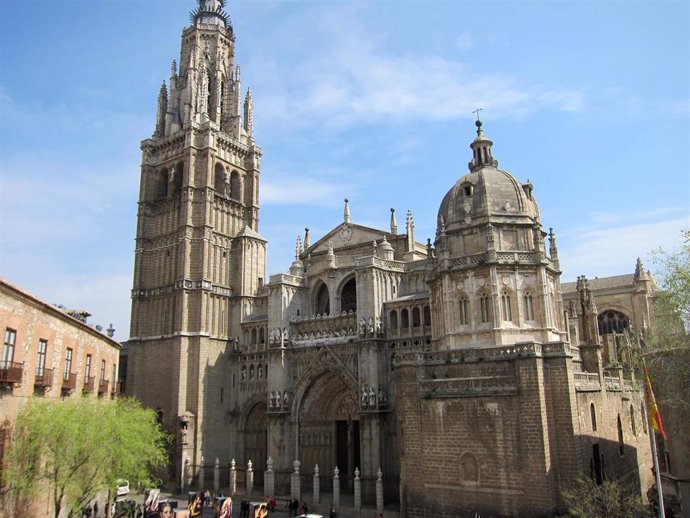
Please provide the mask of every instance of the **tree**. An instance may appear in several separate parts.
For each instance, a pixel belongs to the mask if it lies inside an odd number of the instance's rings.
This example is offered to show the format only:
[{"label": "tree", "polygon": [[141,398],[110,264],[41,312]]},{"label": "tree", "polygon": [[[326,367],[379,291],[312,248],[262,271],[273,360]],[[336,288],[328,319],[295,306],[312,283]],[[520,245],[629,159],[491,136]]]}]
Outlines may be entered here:
[{"label": "tree", "polygon": [[130,399],[107,400],[84,397],[62,401],[34,399],[28,402],[20,412],[15,423],[5,480],[16,501],[29,501],[40,491],[50,491],[54,506],[55,518],[63,508],[78,512],[101,491],[114,489],[117,479],[128,479],[132,485],[152,485],[151,471],[165,465],[167,461],[166,446],[168,440],[152,410],[143,409],[137,401]]},{"label": "tree", "polygon": [[654,252],[654,261],[659,267],[657,276],[661,290],[657,294],[654,306],[654,316],[649,334],[646,341],[644,357],[647,361],[659,404],[661,405],[665,421],[672,419],[678,422],[681,431],[690,427],[690,335],[687,331],[690,327],[690,229],[685,229],[680,232],[684,242],[679,251],[667,252],[660,249]]},{"label": "tree", "polygon": [[639,495],[635,490],[619,482],[605,480],[601,485],[597,485],[592,479],[581,477],[562,491],[563,498],[568,510],[567,517],[572,518],[636,518],[645,515],[645,508]]}]

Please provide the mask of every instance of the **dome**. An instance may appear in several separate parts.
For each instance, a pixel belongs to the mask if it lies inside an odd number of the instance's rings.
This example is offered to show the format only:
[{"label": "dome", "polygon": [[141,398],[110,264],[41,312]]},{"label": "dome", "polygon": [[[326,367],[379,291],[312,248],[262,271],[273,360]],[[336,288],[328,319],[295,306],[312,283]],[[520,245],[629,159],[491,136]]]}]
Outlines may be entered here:
[{"label": "dome", "polygon": [[521,184],[509,173],[490,166],[485,166],[470,173],[459,179],[446,195],[441,203],[438,213],[438,226],[445,226],[446,232],[480,223],[499,223],[538,222],[540,218],[537,204],[532,194],[532,184]]},{"label": "dome", "polygon": [[437,221],[439,230],[447,232],[481,224],[521,223],[532,224],[540,220],[539,209],[533,196],[531,183],[522,184],[508,172],[498,169],[498,163],[492,156],[492,141],[483,134],[481,121],[477,121],[477,136],[470,146],[473,151],[473,157],[469,164],[470,173],[460,178],[444,198],[439,208]]}]

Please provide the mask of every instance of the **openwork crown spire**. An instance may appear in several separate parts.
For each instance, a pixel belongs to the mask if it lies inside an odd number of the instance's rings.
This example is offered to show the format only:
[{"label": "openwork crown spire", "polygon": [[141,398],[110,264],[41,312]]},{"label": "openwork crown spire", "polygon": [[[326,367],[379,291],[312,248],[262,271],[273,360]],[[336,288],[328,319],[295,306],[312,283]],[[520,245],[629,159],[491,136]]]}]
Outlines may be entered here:
[{"label": "openwork crown spire", "polygon": [[207,24],[221,25],[227,28],[231,27],[228,14],[224,10],[225,4],[225,0],[198,0],[198,6],[190,14],[190,19],[193,24],[196,25],[200,23]]}]

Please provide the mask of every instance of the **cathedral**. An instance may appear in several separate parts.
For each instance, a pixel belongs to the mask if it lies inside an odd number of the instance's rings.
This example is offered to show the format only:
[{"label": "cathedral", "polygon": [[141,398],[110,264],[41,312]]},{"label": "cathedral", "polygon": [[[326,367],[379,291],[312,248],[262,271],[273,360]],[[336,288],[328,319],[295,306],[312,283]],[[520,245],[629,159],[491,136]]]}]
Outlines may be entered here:
[{"label": "cathedral", "polygon": [[[220,467],[222,486],[228,488],[228,469],[253,470],[255,495],[290,495],[296,472],[306,495],[318,473],[324,509],[337,479],[345,500],[359,486],[362,505],[388,505],[403,517],[551,516],[563,510],[562,488],[579,476],[627,481],[644,493],[651,482],[650,442],[642,390],[617,331],[639,328],[652,318],[653,279],[639,261],[634,275],[561,285],[556,234],[543,224],[532,186],[500,168],[480,120],[468,151],[468,170],[439,202],[435,241],[416,242],[412,213],[406,214],[401,228],[392,210],[389,229],[375,229],[355,223],[345,199],[342,222],[324,236],[305,235],[296,244],[294,261],[287,272],[266,277],[267,242],[258,231],[259,193],[262,151],[253,137],[253,95],[241,86],[240,69],[234,61],[235,34],[221,0],[199,0],[183,33],[179,61],[172,64],[169,82],[161,87],[153,136],[143,141],[126,391],[154,409],[174,439],[169,483],[181,489],[211,480],[215,465]],[[264,478],[269,466],[272,474],[270,490]]]}]

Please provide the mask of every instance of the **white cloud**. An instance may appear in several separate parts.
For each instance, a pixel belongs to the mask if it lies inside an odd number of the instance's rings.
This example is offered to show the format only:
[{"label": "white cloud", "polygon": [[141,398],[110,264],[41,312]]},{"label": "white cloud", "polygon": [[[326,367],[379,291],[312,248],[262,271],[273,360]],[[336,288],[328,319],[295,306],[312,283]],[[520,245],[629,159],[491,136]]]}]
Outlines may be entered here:
[{"label": "white cloud", "polygon": [[264,180],[262,184],[261,197],[262,204],[269,205],[313,205],[327,207],[331,207],[334,200],[342,197],[344,193],[351,192],[350,187],[344,184],[340,184],[317,179],[304,177],[290,176],[291,177],[277,179],[273,178]]},{"label": "white cloud", "polygon": [[[367,32],[342,30],[342,24],[327,21],[319,28],[330,33],[320,44],[303,49],[297,66],[280,62],[269,56],[254,55],[253,82],[262,86],[261,104],[273,127],[324,125],[328,128],[339,129],[356,124],[389,122],[434,121],[471,117],[476,106],[482,106],[495,115],[521,116],[536,109],[552,109],[562,111],[576,111],[582,109],[586,94],[576,88],[557,85],[535,85],[508,74],[480,72],[475,70],[465,62],[447,57],[417,53],[396,53],[385,49],[382,35],[374,36]],[[458,40],[466,46],[472,43],[471,36],[464,34]]]},{"label": "white cloud", "polygon": [[456,44],[458,48],[462,51],[467,51],[473,48],[475,43],[474,38],[468,33],[461,33],[456,39]]},{"label": "white cloud", "polygon": [[[651,259],[652,251],[661,247],[665,249],[673,249],[681,244],[680,229],[690,226],[690,216],[671,213],[674,217],[653,221],[641,221],[643,214],[628,213],[628,222],[617,217],[603,218],[600,214],[594,218],[600,221],[608,219],[609,224],[591,225],[563,233],[568,239],[559,241],[559,252],[564,281],[573,280],[582,273],[590,277],[600,277],[634,272],[635,262],[638,257],[642,258],[648,268],[652,269]],[[664,214],[664,210],[657,210],[657,214]]]}]

